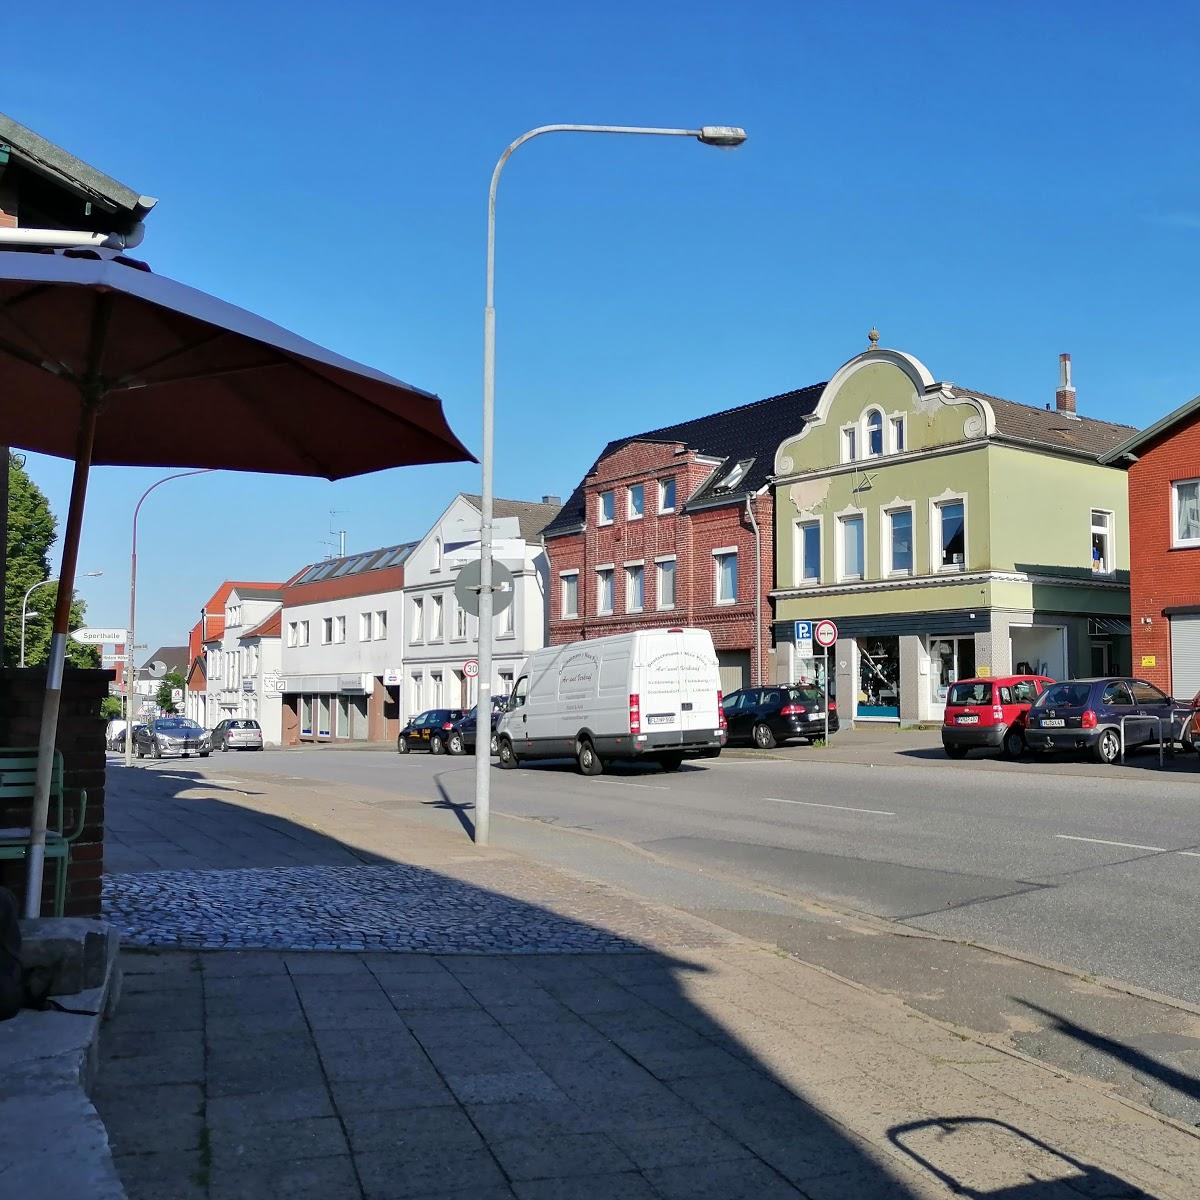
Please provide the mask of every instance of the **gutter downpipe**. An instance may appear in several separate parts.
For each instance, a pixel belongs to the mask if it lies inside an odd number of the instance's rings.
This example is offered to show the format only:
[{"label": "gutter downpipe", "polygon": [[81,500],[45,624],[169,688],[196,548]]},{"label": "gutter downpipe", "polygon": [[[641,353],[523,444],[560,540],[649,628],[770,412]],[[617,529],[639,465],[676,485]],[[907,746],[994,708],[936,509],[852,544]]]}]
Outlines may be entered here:
[{"label": "gutter downpipe", "polygon": [[754,513],[751,494],[746,495],[746,516],[755,538],[755,686],[762,686],[762,626],[761,615],[762,593],[762,574],[761,537],[760,528]]}]

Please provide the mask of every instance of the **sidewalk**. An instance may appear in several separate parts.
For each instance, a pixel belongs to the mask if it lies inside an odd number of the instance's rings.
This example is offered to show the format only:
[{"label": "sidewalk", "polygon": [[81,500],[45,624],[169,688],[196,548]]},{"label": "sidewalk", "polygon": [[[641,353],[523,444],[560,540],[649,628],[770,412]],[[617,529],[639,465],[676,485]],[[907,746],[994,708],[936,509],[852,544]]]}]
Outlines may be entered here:
[{"label": "sidewalk", "polygon": [[[125,997],[105,1036],[96,1104],[109,1130],[122,1178],[132,1198],[468,1198],[701,1200],[947,1197],[959,1186],[985,1196],[1042,1200],[1082,1196],[1191,1198],[1200,1174],[1200,1138],[1105,1091],[929,1019],[899,1002],[681,913],[406,819],[403,801],[384,825],[367,805],[334,805],[320,786],[244,797],[229,780],[222,806],[230,820],[204,823],[205,845],[228,825],[236,870],[141,870],[114,878],[114,892],[147,945],[318,944],[322,938],[362,948],[376,935],[394,952],[142,950],[125,953]],[[240,865],[252,851],[234,819],[250,802],[270,818],[277,839],[254,868]],[[138,817],[168,837],[171,822],[195,821],[182,780],[175,799],[148,800]]]}]

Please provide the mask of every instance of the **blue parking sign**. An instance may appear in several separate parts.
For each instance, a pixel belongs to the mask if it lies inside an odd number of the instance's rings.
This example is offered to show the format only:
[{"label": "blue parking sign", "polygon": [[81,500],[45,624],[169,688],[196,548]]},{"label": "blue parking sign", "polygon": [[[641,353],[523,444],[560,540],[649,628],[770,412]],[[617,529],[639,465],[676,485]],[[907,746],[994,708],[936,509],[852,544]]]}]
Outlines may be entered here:
[{"label": "blue parking sign", "polygon": [[794,624],[794,637],[797,655],[802,658],[811,658],[813,654],[813,622],[809,620],[797,620]]}]

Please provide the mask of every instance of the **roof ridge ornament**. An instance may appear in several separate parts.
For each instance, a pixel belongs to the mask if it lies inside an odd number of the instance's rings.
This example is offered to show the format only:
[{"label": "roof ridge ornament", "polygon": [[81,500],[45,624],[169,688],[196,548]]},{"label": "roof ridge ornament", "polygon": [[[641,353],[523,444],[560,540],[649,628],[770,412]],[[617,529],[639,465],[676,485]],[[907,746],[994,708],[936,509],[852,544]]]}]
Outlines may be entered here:
[{"label": "roof ridge ornament", "polygon": [[880,334],[877,328],[873,324],[868,334],[868,338],[869,344],[868,351],[877,351],[879,347]]}]

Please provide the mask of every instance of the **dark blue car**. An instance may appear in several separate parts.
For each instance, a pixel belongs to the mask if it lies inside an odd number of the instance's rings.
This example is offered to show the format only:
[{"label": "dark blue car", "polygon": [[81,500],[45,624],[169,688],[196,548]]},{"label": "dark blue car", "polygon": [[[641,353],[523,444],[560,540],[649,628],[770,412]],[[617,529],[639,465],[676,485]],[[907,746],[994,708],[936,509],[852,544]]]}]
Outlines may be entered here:
[{"label": "dark blue car", "polygon": [[1170,744],[1179,739],[1183,719],[1175,717],[1175,702],[1149,682],[1129,677],[1106,677],[1076,680],[1055,684],[1042,693],[1029,711],[1025,735],[1027,747],[1034,752],[1084,750],[1101,763],[1112,764],[1120,759],[1122,718],[1128,718],[1124,723],[1125,748],[1159,742],[1160,732],[1160,719],[1163,740]]}]

